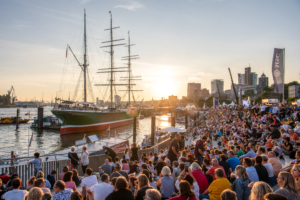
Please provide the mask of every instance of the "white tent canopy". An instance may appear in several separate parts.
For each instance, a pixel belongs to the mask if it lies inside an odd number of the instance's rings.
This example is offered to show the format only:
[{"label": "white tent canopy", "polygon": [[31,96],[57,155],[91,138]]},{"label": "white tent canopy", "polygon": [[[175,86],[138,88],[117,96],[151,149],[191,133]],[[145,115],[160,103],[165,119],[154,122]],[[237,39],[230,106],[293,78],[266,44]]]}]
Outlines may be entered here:
[{"label": "white tent canopy", "polygon": [[234,106],[236,104],[232,101],[230,105]]},{"label": "white tent canopy", "polygon": [[222,105],[225,106],[227,105],[224,101]]},{"label": "white tent canopy", "polygon": [[161,129],[161,131],[170,132],[174,132],[181,133],[186,132],[186,130],[177,128],[172,126],[170,127],[169,127]]},{"label": "white tent canopy", "polygon": [[191,109],[196,109],[196,106],[192,104],[193,105],[189,104],[186,106],[186,109],[190,110]]}]

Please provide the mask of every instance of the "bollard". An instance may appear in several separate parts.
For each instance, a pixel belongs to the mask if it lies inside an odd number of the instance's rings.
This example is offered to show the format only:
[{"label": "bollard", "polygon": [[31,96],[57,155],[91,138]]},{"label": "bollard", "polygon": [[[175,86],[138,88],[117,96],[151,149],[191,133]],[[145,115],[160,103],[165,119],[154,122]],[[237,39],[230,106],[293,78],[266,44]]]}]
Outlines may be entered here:
[{"label": "bollard", "polygon": [[38,107],[38,129],[42,129],[43,127],[43,107]]},{"label": "bollard", "polygon": [[175,127],[175,116],[173,115],[171,115],[171,126]]},{"label": "bollard", "polygon": [[188,115],[186,113],[185,118],[185,129],[188,129]]},{"label": "bollard", "polygon": [[151,117],[151,146],[154,146],[155,132],[156,132],[155,127],[155,123],[156,117],[157,116],[153,115]]},{"label": "bollard", "polygon": [[136,125],[137,119],[135,116],[133,119],[133,142],[136,143]]},{"label": "bollard", "polygon": [[16,130],[18,130],[19,126],[19,108],[17,108],[17,112],[16,123]]}]

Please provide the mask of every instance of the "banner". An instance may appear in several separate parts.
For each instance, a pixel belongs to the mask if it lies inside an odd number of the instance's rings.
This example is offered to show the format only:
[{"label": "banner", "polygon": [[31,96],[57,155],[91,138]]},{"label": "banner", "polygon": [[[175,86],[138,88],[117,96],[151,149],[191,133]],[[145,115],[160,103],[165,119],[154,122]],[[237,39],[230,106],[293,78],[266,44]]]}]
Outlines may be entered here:
[{"label": "banner", "polygon": [[282,49],[274,48],[274,51],[272,65],[272,71],[274,83],[274,93],[284,93],[284,78],[285,64],[284,57],[285,59],[284,53],[285,55],[285,49]]},{"label": "banner", "polygon": [[218,97],[214,97],[213,100],[213,107],[216,108],[219,104],[219,102]]},{"label": "banner", "polygon": [[241,75],[239,72],[238,77],[239,91],[239,103],[241,106],[242,102],[242,92],[241,79]]}]

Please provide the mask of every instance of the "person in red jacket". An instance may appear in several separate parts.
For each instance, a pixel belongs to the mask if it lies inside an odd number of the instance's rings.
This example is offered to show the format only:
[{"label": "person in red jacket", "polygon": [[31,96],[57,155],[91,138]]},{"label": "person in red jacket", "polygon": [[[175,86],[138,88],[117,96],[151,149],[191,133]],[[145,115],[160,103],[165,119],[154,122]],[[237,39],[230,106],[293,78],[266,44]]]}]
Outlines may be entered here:
[{"label": "person in red jacket", "polygon": [[202,171],[200,165],[199,167],[198,163],[194,162],[191,166],[191,172],[192,174],[195,178],[198,184],[200,190],[199,193],[202,194],[209,186],[208,180],[207,179],[205,175]]}]

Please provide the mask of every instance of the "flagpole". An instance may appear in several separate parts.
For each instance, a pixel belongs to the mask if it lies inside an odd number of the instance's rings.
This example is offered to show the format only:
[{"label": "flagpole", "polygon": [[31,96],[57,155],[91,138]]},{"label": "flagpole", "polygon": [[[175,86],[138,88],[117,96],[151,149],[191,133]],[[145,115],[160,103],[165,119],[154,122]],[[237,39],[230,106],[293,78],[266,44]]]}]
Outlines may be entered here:
[{"label": "flagpole", "polygon": [[28,129],[28,158],[29,156],[29,127]]},{"label": "flagpole", "polygon": [[284,82],[285,70],[285,48],[283,48],[283,90],[282,103],[284,103],[284,88],[285,90],[284,85],[285,80]]}]

